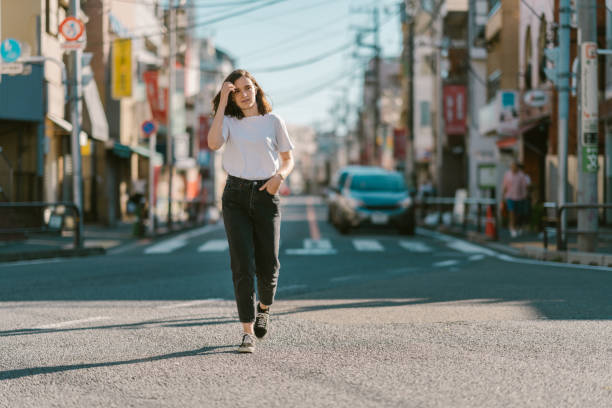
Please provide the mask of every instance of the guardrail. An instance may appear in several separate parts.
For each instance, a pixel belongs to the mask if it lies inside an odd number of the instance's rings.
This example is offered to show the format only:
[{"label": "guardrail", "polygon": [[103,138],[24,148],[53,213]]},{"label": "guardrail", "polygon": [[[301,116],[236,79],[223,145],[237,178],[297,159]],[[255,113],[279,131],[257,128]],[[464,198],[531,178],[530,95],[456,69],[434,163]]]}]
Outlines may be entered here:
[{"label": "guardrail", "polygon": [[[417,201],[417,207],[420,211],[419,218],[424,219],[423,212],[427,215],[432,207],[438,211],[438,225],[442,224],[442,216],[444,208],[454,207],[458,204],[463,206],[463,218],[461,224],[462,230],[466,233],[469,222],[472,208],[476,205],[476,213],[475,222],[476,228],[479,233],[483,232],[482,223],[483,215],[486,216],[486,207],[491,206],[491,212],[495,226],[493,237],[494,241],[499,239],[498,231],[501,224],[499,215],[497,210],[498,204],[495,199],[487,198],[468,198],[462,199],[451,197],[427,197]],[[451,225],[453,225],[454,218],[451,218]]]},{"label": "guardrail", "polygon": [[81,248],[82,244],[80,226],[79,228],[81,215],[77,206],[71,202],[0,202],[0,234],[17,234],[40,233],[59,233],[66,228],[66,211],[72,212],[73,219],[72,228],[74,235],[74,244],[75,248]]},{"label": "guardrail", "polygon": [[549,241],[548,238],[548,228],[549,224],[554,223],[556,228],[556,232],[557,250],[567,250],[567,235],[570,234],[577,235],[592,234],[597,235],[599,231],[586,231],[575,229],[566,229],[564,232],[561,220],[564,211],[571,209],[581,210],[590,209],[612,209],[612,204],[582,204],[568,203],[561,206],[558,206],[556,202],[547,202],[543,204],[545,209],[554,211],[554,215],[552,216],[545,215],[542,220],[544,224],[543,239],[544,248],[547,249]]}]

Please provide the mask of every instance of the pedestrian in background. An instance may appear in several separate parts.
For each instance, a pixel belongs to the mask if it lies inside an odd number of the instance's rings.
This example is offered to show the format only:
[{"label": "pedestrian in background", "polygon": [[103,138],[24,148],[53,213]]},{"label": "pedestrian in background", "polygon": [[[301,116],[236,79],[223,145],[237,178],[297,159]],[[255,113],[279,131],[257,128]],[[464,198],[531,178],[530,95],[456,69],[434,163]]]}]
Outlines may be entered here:
[{"label": "pedestrian in background", "polygon": [[515,161],[511,163],[511,168],[504,174],[502,191],[503,197],[506,201],[507,210],[509,215],[509,225],[511,237],[517,237],[520,233],[520,224],[523,211],[524,202],[527,198],[527,178],[523,172],[519,168],[519,163]]},{"label": "pedestrian in background", "polygon": [[[270,307],[273,303],[276,290],[280,266],[278,257],[281,219],[279,192],[281,184],[292,171],[294,164],[292,154],[293,144],[288,134],[284,121],[274,113],[261,88],[253,76],[245,70],[235,70],[225,80],[213,101],[214,119],[208,135],[210,149],[217,150],[225,144],[222,163],[228,175],[222,198],[222,212],[229,248],[233,283],[238,312],[243,332],[239,352],[253,353],[255,346],[255,337],[264,338],[269,329]],[[259,300],[256,306],[255,277],[257,278],[257,292]]]}]

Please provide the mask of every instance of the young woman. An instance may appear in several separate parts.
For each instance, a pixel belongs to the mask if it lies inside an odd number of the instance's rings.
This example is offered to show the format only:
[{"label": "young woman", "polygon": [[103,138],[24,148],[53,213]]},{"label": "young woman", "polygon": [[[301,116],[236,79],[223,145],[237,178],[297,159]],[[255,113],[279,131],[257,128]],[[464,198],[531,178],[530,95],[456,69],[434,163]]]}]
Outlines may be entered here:
[{"label": "young woman", "polygon": [[[213,101],[214,119],[208,135],[208,144],[211,149],[217,150],[225,144],[223,155],[223,166],[228,174],[222,198],[222,211],[229,248],[234,289],[238,312],[243,331],[239,352],[253,353],[255,346],[255,336],[262,339],[269,331],[269,314],[276,290],[280,265],[278,260],[280,227],[279,187],[293,169],[294,164],[291,151],[293,147],[283,120],[273,113],[263,91],[253,76],[245,70],[236,70],[228,76]],[[256,275],[259,301],[256,307],[254,279]]]}]

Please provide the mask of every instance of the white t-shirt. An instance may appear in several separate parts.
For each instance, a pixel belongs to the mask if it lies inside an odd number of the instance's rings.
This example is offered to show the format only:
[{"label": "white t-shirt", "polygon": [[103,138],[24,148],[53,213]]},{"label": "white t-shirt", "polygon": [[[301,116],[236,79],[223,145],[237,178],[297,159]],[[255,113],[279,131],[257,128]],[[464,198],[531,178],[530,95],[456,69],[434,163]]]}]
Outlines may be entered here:
[{"label": "white t-shirt", "polygon": [[272,177],[280,167],[280,161],[279,152],[286,152],[292,150],[294,146],[288,134],[284,121],[277,115],[273,113],[262,115],[252,116],[239,119],[224,115],[222,134],[225,142],[225,148],[223,154],[223,167],[227,173],[233,176],[251,180],[262,180]]}]

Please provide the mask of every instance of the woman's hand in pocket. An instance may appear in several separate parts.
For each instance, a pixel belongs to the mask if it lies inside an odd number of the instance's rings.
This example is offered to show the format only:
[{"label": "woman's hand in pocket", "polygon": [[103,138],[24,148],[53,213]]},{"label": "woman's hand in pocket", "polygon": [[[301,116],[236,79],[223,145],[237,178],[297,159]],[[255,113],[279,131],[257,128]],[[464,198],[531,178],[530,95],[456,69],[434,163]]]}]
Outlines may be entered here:
[{"label": "woman's hand in pocket", "polygon": [[274,175],[263,184],[259,189],[261,191],[266,190],[269,194],[274,195],[279,191],[282,180],[280,176],[276,175]]}]

